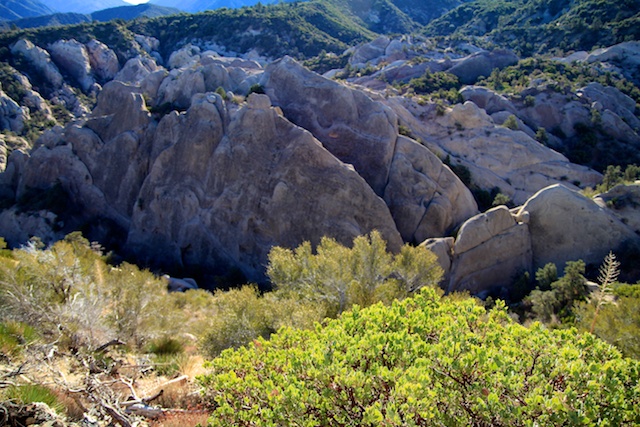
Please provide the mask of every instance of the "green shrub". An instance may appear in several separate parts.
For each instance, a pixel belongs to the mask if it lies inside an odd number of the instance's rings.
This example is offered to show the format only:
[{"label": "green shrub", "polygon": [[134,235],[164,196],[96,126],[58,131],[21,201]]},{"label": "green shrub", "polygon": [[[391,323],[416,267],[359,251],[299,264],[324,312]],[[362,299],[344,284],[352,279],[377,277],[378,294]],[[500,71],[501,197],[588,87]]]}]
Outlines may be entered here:
[{"label": "green shrub", "polygon": [[149,342],[147,346],[147,352],[152,353],[158,355],[172,355],[179,354],[184,352],[184,344],[179,340],[169,336],[162,336],[162,337],[154,339]]},{"label": "green shrub", "polygon": [[503,124],[503,126],[509,129],[513,130],[517,130],[519,129],[519,125],[518,124],[517,119],[514,115],[510,115],[505,121]]},{"label": "green shrub", "polygon": [[442,270],[438,265],[436,256],[424,247],[413,247],[405,245],[399,254],[395,255],[386,252],[386,243],[379,232],[375,231],[367,236],[361,236],[354,239],[352,248],[348,248],[329,238],[323,238],[314,253],[309,242],[304,243],[294,250],[276,247],[270,251],[267,274],[278,292],[290,297],[301,298],[324,307],[328,317],[336,316],[354,304],[367,306],[378,301],[390,302],[396,298],[401,298],[423,286],[436,286],[442,278]]},{"label": "green shrub", "polygon": [[611,425],[637,424],[640,420],[640,366],[637,361],[622,358],[618,351],[590,334],[580,335],[574,330],[549,330],[537,322],[527,328],[512,321],[501,303],[489,313],[470,298],[443,298],[434,288],[425,288],[409,299],[386,306],[379,303],[364,310],[357,307],[311,332],[284,328],[267,340],[258,340],[249,346],[225,352],[209,364],[212,373],[199,378],[207,401],[215,408],[209,421],[211,427],[239,425],[293,425],[297,421],[306,426],[392,426],[599,425],[604,419]]}]

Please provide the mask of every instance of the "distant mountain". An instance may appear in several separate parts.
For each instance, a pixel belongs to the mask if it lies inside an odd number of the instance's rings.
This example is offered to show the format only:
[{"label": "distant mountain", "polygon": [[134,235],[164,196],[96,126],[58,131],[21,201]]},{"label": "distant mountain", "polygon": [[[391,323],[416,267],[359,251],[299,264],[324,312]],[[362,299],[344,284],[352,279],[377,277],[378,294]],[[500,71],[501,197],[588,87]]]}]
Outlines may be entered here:
[{"label": "distant mountain", "polygon": [[55,26],[72,25],[85,22],[91,22],[92,20],[91,15],[76,13],[56,13],[46,15],[20,19],[10,22],[10,24],[14,24],[19,28],[33,28],[51,26]]},{"label": "distant mountain", "polygon": [[0,20],[12,20],[29,17],[51,14],[56,11],[41,2],[36,0],[0,0]]},{"label": "distant mountain", "polygon": [[169,7],[165,7],[147,3],[133,6],[124,6],[106,9],[95,12],[91,14],[92,20],[104,22],[114,19],[120,19],[129,20],[144,17],[151,18],[181,13],[180,9]]},{"label": "distant mountain", "polygon": [[86,14],[105,9],[110,8],[124,6],[130,6],[130,4],[122,0],[42,0],[42,2],[52,9],[59,12],[70,12]]},{"label": "distant mountain", "polygon": [[178,9],[159,6],[151,4],[141,4],[134,6],[125,6],[107,9],[95,12],[91,14],[69,13],[59,13],[31,18],[27,18],[11,21],[10,24],[14,24],[19,28],[33,28],[40,27],[70,25],[93,21],[106,22],[115,19],[119,19],[130,20],[142,17],[151,18],[182,13]]},{"label": "distant mountain", "polygon": [[219,9],[224,7],[231,8],[240,8],[246,6],[252,6],[258,3],[265,5],[282,2],[282,0],[152,0],[149,2],[157,5],[176,8],[184,11],[193,13],[202,11]]}]

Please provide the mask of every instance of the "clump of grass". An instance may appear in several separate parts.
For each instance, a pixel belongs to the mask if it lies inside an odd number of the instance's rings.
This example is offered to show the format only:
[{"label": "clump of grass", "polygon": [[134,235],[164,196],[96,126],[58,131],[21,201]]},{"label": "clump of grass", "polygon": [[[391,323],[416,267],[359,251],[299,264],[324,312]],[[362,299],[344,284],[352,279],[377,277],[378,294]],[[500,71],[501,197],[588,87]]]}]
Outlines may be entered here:
[{"label": "clump of grass", "polygon": [[45,386],[37,384],[26,384],[28,385],[10,386],[5,392],[5,396],[9,399],[25,405],[31,403],[38,402],[42,402],[46,404],[57,413],[63,413],[65,408],[54,391]]},{"label": "clump of grass", "polygon": [[34,328],[24,323],[12,321],[8,321],[6,322],[0,322],[0,359],[15,357],[21,354],[23,346],[37,339],[38,335]]}]

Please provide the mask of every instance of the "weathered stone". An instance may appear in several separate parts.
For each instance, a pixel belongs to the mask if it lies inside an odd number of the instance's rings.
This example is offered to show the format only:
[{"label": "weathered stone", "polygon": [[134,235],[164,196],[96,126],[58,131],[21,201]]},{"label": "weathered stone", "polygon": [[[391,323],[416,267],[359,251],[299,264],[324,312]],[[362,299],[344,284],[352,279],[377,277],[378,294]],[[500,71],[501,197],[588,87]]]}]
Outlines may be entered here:
[{"label": "weathered stone", "polygon": [[513,52],[505,50],[497,50],[490,52],[484,51],[476,53],[457,61],[447,72],[456,75],[463,84],[472,84],[476,82],[480,76],[488,77],[495,68],[500,69],[514,64],[518,62],[518,58]]},{"label": "weathered stone", "polygon": [[397,143],[384,196],[404,241],[419,243],[430,237],[436,237],[445,235],[464,221],[477,213],[477,205],[471,193],[449,168],[445,166],[436,156],[423,146],[405,137],[399,137]]},{"label": "weathered stone", "polygon": [[612,213],[622,222],[628,226],[640,235],[640,200],[640,183],[636,182],[635,184],[625,185],[621,184],[617,185],[605,193],[599,195],[594,198],[594,202],[604,209],[608,209]]},{"label": "weathered stone", "polygon": [[171,72],[162,82],[158,90],[158,94],[157,105],[168,103],[177,108],[185,109],[190,106],[192,96],[198,93],[202,93],[206,90],[204,77],[201,71],[188,69],[179,73]]},{"label": "weathered stone", "polygon": [[306,69],[288,56],[268,66],[261,81],[273,104],[281,107],[286,117],[294,123],[310,131],[333,154],[342,161],[353,165],[378,195],[382,195],[387,182],[390,164],[393,156],[397,134],[397,120],[395,114],[383,104],[374,101],[361,91],[350,89],[338,83],[326,79]]},{"label": "weathered stone", "polygon": [[21,55],[26,61],[30,63],[33,68],[53,89],[57,89],[61,87],[64,81],[63,78],[55,64],[51,61],[51,57],[47,51],[41,48],[36,46],[31,42],[27,40],[21,39],[11,46],[11,53],[14,55]]},{"label": "weathered stone", "polygon": [[133,131],[142,132],[149,124],[151,119],[139,87],[127,85],[119,81],[111,81],[104,86],[103,90],[99,96],[97,105],[93,112],[91,117],[87,122],[86,126],[93,130],[104,142],[108,142],[113,138],[126,131]]},{"label": "weathered stone", "polygon": [[27,108],[22,107],[5,93],[0,86],[0,130],[8,130],[18,134],[22,133],[26,121],[30,119],[29,112]]},{"label": "weathered stone", "polygon": [[89,55],[85,46],[73,39],[69,40],[59,40],[47,47],[53,60],[59,68],[65,71],[77,81],[83,92],[88,93],[95,81],[91,75],[91,68]]},{"label": "weathered stone", "polygon": [[128,83],[139,83],[150,74],[159,70],[160,68],[153,59],[146,57],[134,57],[136,58],[129,59],[113,79]]},{"label": "weathered stone", "polygon": [[529,227],[532,241],[534,269],[542,267],[547,263],[554,262],[560,271],[566,262],[581,259],[587,263],[600,264],[607,253],[625,242],[638,241],[638,235],[628,226],[623,223],[609,210],[600,206],[592,200],[562,185],[553,185],[540,191],[525,203],[521,209],[530,213]]},{"label": "weathered stone", "polygon": [[477,294],[498,287],[507,287],[513,283],[515,278],[526,272],[532,273],[532,248],[528,225],[521,223],[517,223],[507,208],[503,206],[499,206],[466,221],[461,227],[454,245],[452,267],[447,292],[462,291],[467,290],[473,294]]},{"label": "weathered stone", "polygon": [[106,82],[113,79],[120,69],[119,62],[114,51],[110,49],[106,44],[94,39],[85,44],[88,54],[91,68],[96,77],[102,82]]},{"label": "weathered stone", "polygon": [[402,242],[387,207],[352,168],[339,161],[322,147],[309,133],[291,124],[266,105],[264,96],[251,95],[250,106],[235,112],[225,132],[225,113],[218,104],[219,95],[204,95],[183,115],[172,115],[172,127],[178,131],[173,142],[159,144],[165,147],[156,158],[142,189],[133,216],[127,247],[140,257],[169,266],[201,265],[209,271],[237,265],[251,280],[262,280],[268,252],[274,244],[293,248],[306,239],[317,245],[323,235],[334,237],[348,245],[355,236],[377,229],[386,237],[391,250],[397,250]]}]

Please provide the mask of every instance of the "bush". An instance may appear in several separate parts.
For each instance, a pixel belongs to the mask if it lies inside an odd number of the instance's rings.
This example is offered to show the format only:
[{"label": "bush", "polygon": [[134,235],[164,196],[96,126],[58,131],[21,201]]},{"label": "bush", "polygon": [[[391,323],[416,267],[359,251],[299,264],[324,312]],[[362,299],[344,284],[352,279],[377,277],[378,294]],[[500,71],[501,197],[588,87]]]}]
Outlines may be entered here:
[{"label": "bush", "polygon": [[505,121],[503,124],[503,126],[509,129],[513,130],[517,130],[519,129],[519,125],[518,124],[517,119],[514,115],[510,115]]},{"label": "bush", "polygon": [[640,421],[640,366],[637,361],[622,358],[618,351],[591,335],[580,335],[574,330],[549,330],[536,322],[528,328],[512,321],[501,303],[489,313],[470,298],[443,299],[434,288],[425,288],[409,299],[387,306],[377,304],[366,309],[356,308],[312,331],[284,329],[267,341],[259,340],[247,347],[227,351],[208,365],[212,373],[199,378],[207,400],[215,407],[209,422],[212,427],[238,425],[292,425],[292,420],[302,420],[306,426],[336,426],[513,425],[596,425],[605,420],[612,425],[634,424]]},{"label": "bush", "polygon": [[278,292],[289,297],[300,298],[323,307],[327,316],[334,317],[355,304],[367,306],[378,301],[390,302],[394,299],[403,297],[423,286],[436,286],[442,278],[442,270],[438,265],[436,256],[424,247],[413,247],[405,245],[399,254],[393,255],[386,251],[386,243],[380,234],[375,231],[368,236],[360,236],[354,240],[352,248],[344,247],[333,239],[323,237],[314,254],[310,242],[304,243],[294,250],[276,247],[270,252],[267,274]]}]

